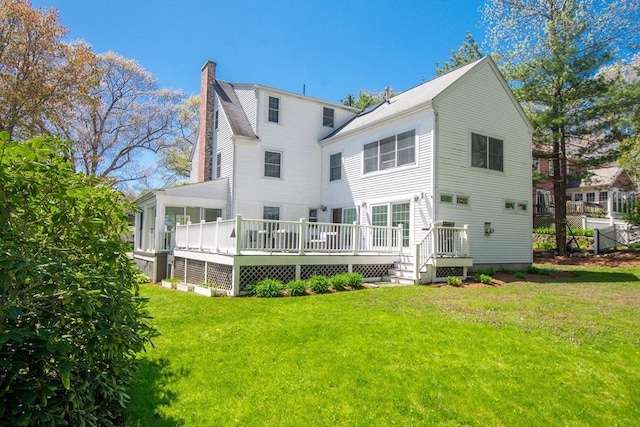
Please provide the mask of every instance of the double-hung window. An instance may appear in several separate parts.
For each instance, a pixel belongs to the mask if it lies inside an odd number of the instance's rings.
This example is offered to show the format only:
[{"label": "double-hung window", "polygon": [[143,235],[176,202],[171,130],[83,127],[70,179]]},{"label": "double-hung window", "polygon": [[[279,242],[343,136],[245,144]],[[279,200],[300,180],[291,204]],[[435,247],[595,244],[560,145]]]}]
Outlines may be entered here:
[{"label": "double-hung window", "polygon": [[503,141],[498,139],[472,133],[471,152],[471,166],[498,171],[503,171]]},{"label": "double-hung window", "polygon": [[221,166],[222,156],[221,152],[218,152],[216,158],[216,179],[219,179],[221,176]]},{"label": "double-hung window", "polygon": [[282,153],[278,152],[270,151],[264,151],[264,176],[267,177],[281,178],[281,167]]},{"label": "double-hung window", "polygon": [[323,126],[328,127],[334,127],[334,109],[323,107]]},{"label": "double-hung window", "polygon": [[341,163],[341,153],[337,153],[330,156],[330,176],[329,180],[332,181],[341,180],[341,172],[342,168]]},{"label": "double-hung window", "polygon": [[280,98],[269,96],[268,101],[268,122],[279,123],[280,102]]},{"label": "double-hung window", "polygon": [[415,130],[411,130],[406,132],[385,138],[365,145],[363,149],[364,173],[375,171],[388,169],[415,163]]}]

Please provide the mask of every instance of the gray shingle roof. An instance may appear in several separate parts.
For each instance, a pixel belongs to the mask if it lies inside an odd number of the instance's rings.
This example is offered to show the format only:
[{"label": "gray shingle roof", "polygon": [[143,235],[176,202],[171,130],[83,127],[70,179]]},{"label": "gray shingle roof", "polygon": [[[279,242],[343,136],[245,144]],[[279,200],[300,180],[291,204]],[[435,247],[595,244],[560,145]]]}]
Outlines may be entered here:
[{"label": "gray shingle roof", "polygon": [[232,84],[218,80],[215,80],[213,85],[218,97],[221,106],[230,124],[232,132],[236,136],[241,136],[253,139],[258,139],[253,130],[244,110],[241,105]]},{"label": "gray shingle roof", "polygon": [[393,97],[388,102],[383,102],[369,109],[366,109],[353,119],[326,137],[324,140],[350,133],[387,119],[396,116],[413,109],[431,103],[434,99],[480,63],[488,61],[489,57],[483,58],[408,90]]}]

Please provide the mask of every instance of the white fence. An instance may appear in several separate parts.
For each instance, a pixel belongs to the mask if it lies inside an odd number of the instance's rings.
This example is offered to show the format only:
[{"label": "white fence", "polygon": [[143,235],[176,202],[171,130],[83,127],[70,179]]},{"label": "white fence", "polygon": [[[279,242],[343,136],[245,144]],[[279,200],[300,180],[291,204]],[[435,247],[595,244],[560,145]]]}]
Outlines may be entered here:
[{"label": "white fence", "polygon": [[623,225],[617,225],[615,224],[607,227],[596,229],[594,235],[594,250],[596,254],[602,252],[620,247],[629,246],[640,241],[640,227],[635,226],[631,226],[627,224]]},{"label": "white fence", "polygon": [[175,247],[194,250],[235,254],[240,254],[244,252],[291,253],[303,254],[307,252],[314,253],[402,253],[402,227],[366,226],[355,224],[310,223],[303,219],[299,221],[285,221],[250,219],[243,219],[239,216],[234,220],[219,220],[215,222],[177,225],[175,233]]}]

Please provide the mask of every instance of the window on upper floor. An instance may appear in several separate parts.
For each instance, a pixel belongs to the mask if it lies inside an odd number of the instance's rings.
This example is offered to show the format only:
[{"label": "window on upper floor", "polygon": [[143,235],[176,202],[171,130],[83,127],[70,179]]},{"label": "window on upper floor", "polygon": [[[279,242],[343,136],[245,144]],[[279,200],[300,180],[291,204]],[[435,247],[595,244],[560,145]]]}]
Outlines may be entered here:
[{"label": "window on upper floor", "polygon": [[323,126],[330,127],[334,127],[334,109],[333,109],[325,107],[323,109]]},{"label": "window on upper floor", "polygon": [[341,172],[342,168],[341,163],[342,159],[341,158],[341,153],[337,153],[330,156],[330,175],[329,180],[332,181],[341,180]]},{"label": "window on upper floor", "polygon": [[472,133],[471,150],[471,166],[498,171],[503,171],[503,141],[498,139]]},{"label": "window on upper floor", "polygon": [[214,129],[216,130],[218,129],[219,121],[219,110],[216,110],[214,114]]},{"label": "window on upper floor", "polygon": [[388,169],[415,163],[415,130],[405,132],[364,145],[363,152],[364,167],[363,168],[364,173],[368,173],[374,171]]},{"label": "window on upper floor", "polygon": [[216,179],[219,179],[221,176],[221,166],[222,154],[219,152],[216,157]]},{"label": "window on upper floor", "polygon": [[275,123],[279,123],[280,103],[280,99],[276,97],[273,97],[269,96],[268,100],[269,104],[268,109],[268,121],[271,122]]},{"label": "window on upper floor", "polygon": [[264,151],[264,177],[270,177],[281,178],[281,167],[282,153],[278,152],[270,151]]}]

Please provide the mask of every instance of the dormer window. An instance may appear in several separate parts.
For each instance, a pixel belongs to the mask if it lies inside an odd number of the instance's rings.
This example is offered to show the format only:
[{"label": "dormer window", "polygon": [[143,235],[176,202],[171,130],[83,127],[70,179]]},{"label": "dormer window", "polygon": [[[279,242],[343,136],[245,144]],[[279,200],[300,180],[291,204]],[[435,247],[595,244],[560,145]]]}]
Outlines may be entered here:
[{"label": "dormer window", "polygon": [[333,128],[334,126],[334,109],[333,109],[325,107],[323,109],[323,126]]},{"label": "dormer window", "polygon": [[268,121],[274,123],[279,123],[280,102],[280,98],[274,97],[269,96]]}]

